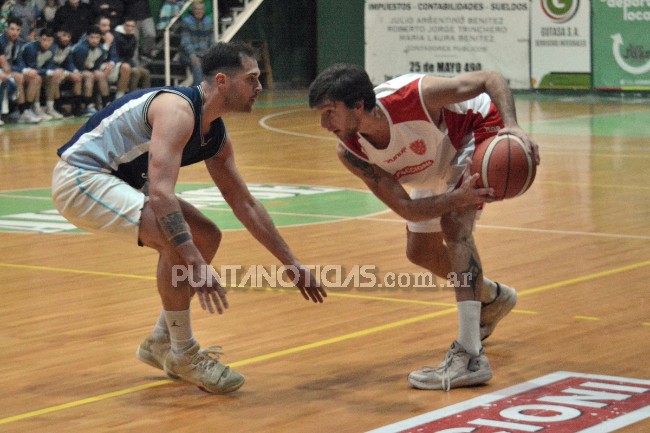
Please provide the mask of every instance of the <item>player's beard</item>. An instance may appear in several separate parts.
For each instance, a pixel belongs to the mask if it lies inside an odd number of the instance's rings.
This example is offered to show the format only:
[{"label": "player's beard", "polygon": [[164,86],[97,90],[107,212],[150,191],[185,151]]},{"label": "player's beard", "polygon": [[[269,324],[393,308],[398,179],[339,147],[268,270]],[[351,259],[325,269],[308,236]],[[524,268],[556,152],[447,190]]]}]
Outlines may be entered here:
[{"label": "player's beard", "polygon": [[229,107],[230,107],[230,111],[235,112],[248,113],[252,111],[254,103],[256,102],[256,97],[251,97],[247,99],[244,99],[235,95],[230,95],[227,102]]}]

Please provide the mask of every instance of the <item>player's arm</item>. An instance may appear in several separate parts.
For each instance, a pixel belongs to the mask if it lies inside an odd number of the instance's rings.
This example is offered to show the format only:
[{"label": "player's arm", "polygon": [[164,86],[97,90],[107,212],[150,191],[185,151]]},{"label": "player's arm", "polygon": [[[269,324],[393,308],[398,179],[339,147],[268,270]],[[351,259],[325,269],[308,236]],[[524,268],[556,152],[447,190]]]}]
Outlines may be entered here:
[{"label": "player's arm", "polygon": [[[276,228],[268,213],[259,201],[250,193],[236,166],[232,142],[227,137],[224,146],[220,153],[205,161],[207,168],[215,184],[228,204],[232,209],[235,215],[252,235],[258,241],[284,265],[290,270],[298,272],[298,276],[296,285],[300,290],[304,298],[308,300],[311,298],[314,302],[322,302],[327,293],[318,284],[307,268],[303,266],[295,256]],[[290,275],[296,281],[296,274]]]},{"label": "player's arm", "polygon": [[175,187],[179,174],[183,150],[192,134],[194,126],[194,114],[188,102],[180,96],[168,93],[162,93],[154,98],[148,110],[147,118],[152,128],[152,134],[149,152],[148,174],[149,182],[149,203],[154,213],[159,228],[169,244],[186,265],[191,266],[194,281],[203,281],[202,285],[192,286],[198,296],[202,308],[213,314],[215,309],[220,315],[223,311],[222,307],[229,308],[225,291],[214,275],[210,278],[205,278],[204,269],[211,269],[194,243],[190,228],[185,219],[175,193]]},{"label": "player's arm", "polygon": [[492,188],[475,188],[479,175],[475,173],[472,177],[466,174],[460,187],[448,193],[424,198],[412,199],[401,184],[388,173],[377,166],[359,158],[339,143],[337,147],[337,155],[346,168],[361,179],[376,196],[397,214],[410,221],[420,221],[439,217],[456,209],[464,207],[494,201]]},{"label": "player's arm", "polygon": [[149,181],[149,202],[161,230],[169,243],[187,265],[204,264],[203,258],[192,240],[190,229],[183,216],[181,208],[175,193],[175,187],[179,174],[183,149],[191,136],[194,124],[194,115],[190,106],[182,97],[169,93],[164,93],[154,98],[148,111],[148,119],[153,128],[149,153],[148,175]]},{"label": "player's arm", "polygon": [[538,147],[521,128],[518,123],[513,95],[503,75],[496,71],[476,71],[462,74],[449,78],[430,76],[424,76],[422,83],[422,94],[427,110],[435,121],[440,115],[441,109],[446,105],[462,102],[476,97],[482,93],[487,93],[499,112],[504,123],[504,128],[499,131],[499,135],[512,134],[517,136],[528,145],[534,160],[539,164],[539,156]]}]

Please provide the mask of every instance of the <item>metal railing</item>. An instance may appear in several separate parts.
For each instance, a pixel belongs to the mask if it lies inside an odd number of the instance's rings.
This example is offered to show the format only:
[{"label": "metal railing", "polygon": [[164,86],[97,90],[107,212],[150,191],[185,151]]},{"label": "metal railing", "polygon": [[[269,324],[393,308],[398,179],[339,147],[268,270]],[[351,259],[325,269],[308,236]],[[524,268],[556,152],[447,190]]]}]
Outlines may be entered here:
[{"label": "metal railing", "polygon": [[[218,0],[212,0],[213,10],[213,32],[215,42],[220,41],[228,42],[233,38],[236,33],[250,17],[264,0],[244,0],[244,10],[234,18],[232,25],[227,28],[220,37],[219,28]],[[164,57],[165,85],[171,85],[171,59],[170,34],[171,28],[181,17],[192,4],[195,0],[187,0],[183,5],[179,13],[171,19],[164,30]]]}]

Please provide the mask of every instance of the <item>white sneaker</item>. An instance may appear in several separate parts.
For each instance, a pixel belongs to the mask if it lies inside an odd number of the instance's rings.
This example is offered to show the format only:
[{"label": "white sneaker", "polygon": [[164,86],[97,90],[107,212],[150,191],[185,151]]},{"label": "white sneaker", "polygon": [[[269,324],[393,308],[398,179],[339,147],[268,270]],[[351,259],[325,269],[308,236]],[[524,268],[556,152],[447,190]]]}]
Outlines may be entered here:
[{"label": "white sneaker", "polygon": [[448,391],[452,388],[472,386],[482,384],[488,381],[492,378],[492,369],[482,347],[478,356],[474,356],[466,352],[462,345],[455,340],[445,358],[438,367],[424,367],[423,369],[411,372],[408,376],[408,382],[415,388],[427,390],[443,390]]},{"label": "white sneaker", "polygon": [[175,356],[172,351],[166,358],[164,366],[165,372],[171,377],[178,377],[197,386],[202,390],[211,393],[220,394],[224,394],[238,390],[244,383],[245,377],[228,367],[217,361],[220,355],[220,347],[212,346],[202,350],[198,344],[194,344],[189,350],[179,357]]},{"label": "white sneaker", "polygon": [[5,123],[1,118],[0,121],[0,126],[3,126]]},{"label": "white sneaker", "polygon": [[[136,354],[137,359],[155,368],[162,370],[164,370],[164,363],[170,351],[170,338],[169,334],[159,335],[155,336],[152,334],[145,338],[137,349]],[[179,377],[173,376],[175,377],[169,376],[176,380]]]},{"label": "white sneaker", "polygon": [[42,121],[41,117],[40,117],[34,113],[31,109],[26,109],[20,116],[18,120],[19,123],[38,123]]},{"label": "white sneaker", "polygon": [[63,117],[65,116],[54,108],[49,109],[51,108],[46,107],[45,109],[44,107],[44,112],[52,118],[57,120],[65,118]]},{"label": "white sneaker", "polygon": [[482,303],[481,307],[480,326],[480,334],[481,340],[487,339],[493,332],[498,322],[506,316],[514,307],[517,301],[517,296],[516,291],[508,286],[495,282],[497,286],[497,294],[494,300],[488,303]]},{"label": "white sneaker", "polygon": [[39,117],[40,117],[42,121],[47,121],[52,120],[53,117],[49,115],[40,107],[35,107],[33,110],[34,113]]}]

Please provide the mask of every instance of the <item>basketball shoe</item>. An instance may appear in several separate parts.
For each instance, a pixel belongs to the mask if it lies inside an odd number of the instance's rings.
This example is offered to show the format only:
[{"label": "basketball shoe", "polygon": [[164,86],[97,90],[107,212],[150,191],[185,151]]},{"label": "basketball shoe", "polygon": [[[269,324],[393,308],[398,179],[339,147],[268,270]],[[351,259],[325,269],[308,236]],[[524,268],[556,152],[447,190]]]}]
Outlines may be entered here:
[{"label": "basketball shoe", "polygon": [[221,347],[216,346],[212,346],[202,350],[198,344],[194,344],[191,348],[182,355],[178,357],[172,353],[166,359],[164,365],[164,370],[171,377],[178,377],[186,381],[196,385],[202,390],[211,393],[220,394],[224,394],[238,390],[244,383],[245,377],[228,367],[217,361],[221,353]]},{"label": "basketball shoe", "polygon": [[[170,351],[170,339],[169,334],[163,334],[155,337],[154,334],[150,334],[139,346],[136,352],[137,359],[151,366],[164,371],[164,363]],[[169,376],[174,379],[178,379],[178,376]]]},{"label": "basketball shoe", "polygon": [[495,282],[497,289],[497,294],[494,300],[488,303],[482,303],[481,307],[480,326],[480,334],[481,340],[484,340],[491,335],[499,321],[505,317],[514,307],[517,301],[517,295],[515,290],[505,285]]},{"label": "basketball shoe", "polygon": [[431,390],[443,390],[448,391],[452,388],[465,387],[475,385],[482,384],[488,381],[492,378],[492,369],[482,347],[478,356],[474,356],[466,352],[462,345],[456,341],[454,341],[444,360],[440,363],[438,367],[424,367],[423,369],[411,372],[408,376],[408,382],[414,387],[418,389]]}]

